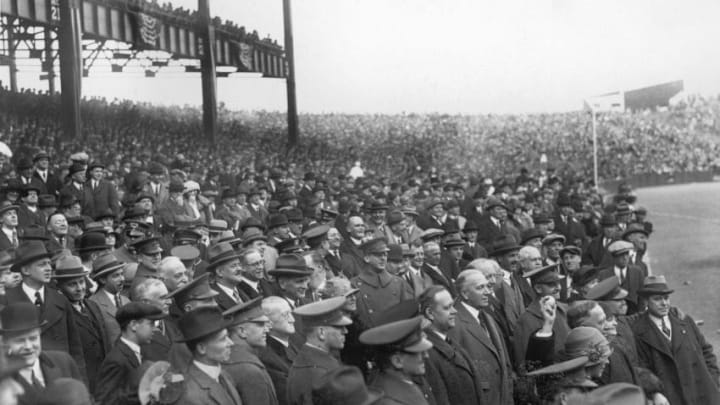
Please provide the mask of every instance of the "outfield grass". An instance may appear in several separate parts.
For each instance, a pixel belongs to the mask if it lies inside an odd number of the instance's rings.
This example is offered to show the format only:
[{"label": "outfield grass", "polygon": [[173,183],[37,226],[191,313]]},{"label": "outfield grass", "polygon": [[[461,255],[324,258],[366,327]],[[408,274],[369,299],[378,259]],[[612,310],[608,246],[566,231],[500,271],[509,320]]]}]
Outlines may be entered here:
[{"label": "outfield grass", "polygon": [[720,183],[697,183],[690,184],[637,189],[638,205],[648,208],[648,219],[654,224],[655,230],[650,238],[649,249],[653,273],[665,275],[669,284],[676,291],[671,297],[672,304],[679,307],[697,320],[704,320],[704,325],[699,327],[705,336],[714,346],[716,355],[720,355]]}]

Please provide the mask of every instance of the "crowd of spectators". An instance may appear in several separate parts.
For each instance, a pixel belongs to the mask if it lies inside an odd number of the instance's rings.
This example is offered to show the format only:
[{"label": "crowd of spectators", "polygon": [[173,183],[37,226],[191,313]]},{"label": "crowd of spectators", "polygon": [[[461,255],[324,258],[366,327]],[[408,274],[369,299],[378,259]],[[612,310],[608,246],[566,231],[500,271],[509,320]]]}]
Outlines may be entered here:
[{"label": "crowd of spectators", "polygon": [[[118,170],[125,162],[154,160],[167,165],[174,161],[176,165],[203,176],[209,172],[242,173],[264,164],[273,166],[280,162],[297,167],[298,173],[312,171],[324,176],[347,172],[356,160],[372,175],[390,181],[403,181],[435,170],[444,175],[481,175],[497,179],[514,174],[521,166],[537,171],[551,167],[566,177],[592,178],[592,135],[590,114],[581,111],[564,113],[524,115],[478,115],[400,114],[394,115],[300,114],[301,143],[291,150],[286,147],[286,116],[276,112],[232,112],[221,107],[219,114],[219,131],[214,144],[202,137],[202,113],[195,107],[162,107],[124,100],[86,99],[82,102],[83,133],[75,139],[67,139],[62,134],[60,97],[26,91],[15,93],[0,89],[0,138],[16,152],[14,160],[32,156],[37,149],[47,150],[56,165],[67,161],[70,154],[83,149],[95,159],[110,163],[110,171]],[[668,173],[715,170],[719,165],[720,99],[691,97],[684,102],[663,111],[636,113],[608,113],[597,116],[599,180],[615,180],[641,173]]]}]

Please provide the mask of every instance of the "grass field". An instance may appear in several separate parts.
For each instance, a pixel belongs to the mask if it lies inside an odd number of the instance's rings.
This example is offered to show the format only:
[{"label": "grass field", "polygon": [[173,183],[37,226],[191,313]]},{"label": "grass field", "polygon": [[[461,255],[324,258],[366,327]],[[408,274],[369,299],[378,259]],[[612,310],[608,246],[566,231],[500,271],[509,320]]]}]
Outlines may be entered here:
[{"label": "grass field", "polygon": [[690,184],[637,189],[638,205],[648,208],[648,218],[654,225],[654,231],[650,238],[649,249],[653,274],[664,274],[669,284],[676,291],[671,297],[672,304],[679,307],[694,318],[705,322],[700,328],[708,341],[713,344],[716,355],[720,355],[720,183],[696,183]]}]

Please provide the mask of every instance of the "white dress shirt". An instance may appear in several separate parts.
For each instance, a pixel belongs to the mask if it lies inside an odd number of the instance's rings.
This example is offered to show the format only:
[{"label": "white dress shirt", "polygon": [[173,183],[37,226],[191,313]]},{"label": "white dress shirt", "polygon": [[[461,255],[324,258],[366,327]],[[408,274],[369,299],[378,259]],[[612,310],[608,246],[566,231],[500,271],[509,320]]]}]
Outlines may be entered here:
[{"label": "white dress shirt", "polygon": [[221,371],[221,366],[215,366],[209,365],[193,360],[193,364],[199,369],[206,374],[215,381],[219,383],[219,378]]},{"label": "white dress shirt", "polygon": [[123,343],[124,343],[133,351],[137,358],[139,363],[142,363],[142,358],[141,351],[139,345],[121,336],[120,338]]},{"label": "white dress shirt", "polygon": [[36,298],[35,293],[39,292],[43,302],[44,304],[45,302],[44,287],[43,285],[40,289],[36,290],[32,288],[25,283],[23,283],[25,282],[21,283],[22,289],[24,292],[28,297],[32,303],[35,303]]}]

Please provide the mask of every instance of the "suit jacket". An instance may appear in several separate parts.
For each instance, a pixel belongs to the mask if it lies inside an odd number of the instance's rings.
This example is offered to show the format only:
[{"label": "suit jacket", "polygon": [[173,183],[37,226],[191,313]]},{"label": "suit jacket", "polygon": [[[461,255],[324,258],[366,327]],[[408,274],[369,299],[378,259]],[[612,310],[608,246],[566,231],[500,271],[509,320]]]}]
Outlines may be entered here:
[{"label": "suit jacket", "polygon": [[[76,363],[66,352],[48,350],[44,350],[39,354],[39,359],[44,381],[46,386],[61,378],[71,378],[82,381],[84,377],[81,374]],[[13,378],[24,388],[24,393],[19,399],[19,405],[33,405],[37,403],[42,391],[35,386],[29,383],[19,374],[15,374]]]},{"label": "suit jacket", "polygon": [[427,263],[423,263],[420,270],[422,274],[430,279],[434,285],[439,285],[445,287],[451,294],[455,298],[456,294],[454,283],[450,281],[446,275],[442,272],[438,272],[438,271],[430,267]]},{"label": "suit jacket", "polygon": [[430,276],[426,274],[421,271],[419,275],[414,273],[413,271],[408,270],[404,274],[400,276],[411,288],[414,294],[415,298],[419,297],[425,289],[435,284],[434,283]]},{"label": "suit jacket", "polygon": [[[625,299],[628,305],[628,315],[638,312],[638,290],[642,287],[644,278],[642,271],[636,266],[632,265],[628,265],[625,278],[621,284],[621,287],[628,291],[628,295]],[[599,279],[602,280],[606,279],[615,275],[614,270],[614,266],[600,270],[598,274]]]},{"label": "suit jacket", "polygon": [[512,234],[508,228],[507,222],[498,228],[492,221],[489,214],[486,213],[482,215],[477,223],[479,229],[478,231],[477,242],[484,247],[486,251],[490,252],[494,240],[501,236]]},{"label": "suit jacket", "polygon": [[471,246],[467,242],[463,248],[463,257],[467,260],[471,261],[478,258],[487,258],[488,254],[487,250],[480,244],[476,242]]},{"label": "suit jacket", "polygon": [[640,364],[655,373],[662,382],[664,389],[664,394],[672,405],[711,404],[720,404],[720,392],[718,388],[718,381],[720,373],[712,347],[706,340],[697,327],[694,320],[688,316],[682,320],[671,314],[669,316],[672,333],[672,338],[669,342],[651,320],[649,314],[645,313],[638,318],[632,325],[632,329],[635,334]]},{"label": "suit jacket", "polygon": [[[541,328],[544,322],[538,297],[537,299],[533,301],[524,313],[520,317],[515,327],[514,348],[516,367],[519,367],[525,359],[529,340],[531,335]],[[555,346],[553,352],[557,353],[563,346],[570,329],[567,323],[566,312],[566,306],[562,303],[558,303],[555,321],[553,325],[553,334],[555,337]]]},{"label": "suit jacket", "polygon": [[378,401],[375,405],[428,405],[429,403],[420,387],[413,383],[407,378],[402,378],[394,373],[381,371],[374,376],[369,385],[372,388],[385,394],[385,397]]},{"label": "suit jacket", "polygon": [[33,179],[32,184],[36,185],[40,188],[41,192],[40,194],[50,194],[54,196],[58,195],[60,190],[62,187],[62,183],[58,176],[52,173],[48,169],[47,181],[43,181],[42,178],[36,169],[33,173]]},{"label": "suit jacket", "polygon": [[259,353],[259,358],[265,366],[274,386],[279,405],[287,404],[287,382],[289,370],[292,365],[293,360],[297,353],[292,352],[291,347],[286,347],[272,336],[267,336],[266,341],[266,348]]},{"label": "suit jacket", "polygon": [[258,209],[253,208],[252,204],[248,203],[247,206],[248,211],[250,212],[251,216],[259,220],[263,223],[265,224],[269,215],[268,211],[264,206],[260,205],[259,204]]},{"label": "suit jacket", "polygon": [[575,245],[582,248],[586,242],[585,226],[572,216],[566,217],[566,222],[562,221],[561,215],[557,213],[554,218],[555,228],[554,232],[562,234],[566,239],[566,243]]},{"label": "suit jacket", "polygon": [[585,249],[582,256],[582,264],[591,264],[597,267],[613,267],[613,261],[612,257],[604,245],[604,239],[602,235],[591,240]]},{"label": "suit jacket", "polygon": [[43,213],[38,207],[35,212],[31,211],[25,203],[20,204],[17,212],[18,218],[18,228],[23,229],[23,230],[30,226],[35,225],[45,229],[46,225],[46,219]]},{"label": "suit jacket", "polygon": [[146,344],[140,345],[143,359],[154,362],[157,361],[170,361],[171,359],[170,353],[174,343],[182,339],[182,334],[176,325],[165,318],[162,322],[162,326],[160,330],[156,330],[153,334],[150,342]]},{"label": "suit jacket", "polygon": [[340,247],[341,263],[341,268],[346,277],[351,278],[360,274],[365,265],[364,257],[358,246],[355,246],[351,239],[343,241]]},{"label": "suit jacket", "polygon": [[85,204],[83,207],[83,214],[93,218],[98,214],[111,210],[116,217],[117,217],[120,206],[115,186],[107,180],[100,180],[97,187],[93,190],[91,186],[93,180],[88,180],[85,185],[84,189],[85,195]]},{"label": "suit jacket", "polygon": [[426,365],[429,372],[426,376],[434,394],[438,404],[467,405],[474,405],[488,403],[483,397],[480,387],[480,381],[471,359],[465,351],[453,343],[449,344],[434,332],[430,331],[426,337],[433,343],[433,347],[429,350]]},{"label": "suit jacket", "polygon": [[[480,382],[480,388],[484,398],[491,404],[506,405],[513,405],[513,399],[512,366],[505,342],[501,332],[493,319],[485,312],[481,310],[477,318],[471,314],[463,302],[459,301],[454,305],[457,310],[455,327],[449,331],[448,335],[452,341],[467,352],[477,371]],[[485,329],[481,325],[478,318],[482,318]]]},{"label": "suit jacket", "polygon": [[343,274],[341,259],[342,255],[338,250],[339,257],[329,253],[324,257],[327,264],[334,275],[338,276]]},{"label": "suit jacket", "polygon": [[[44,286],[44,296],[43,305],[40,312],[40,321],[46,322],[41,329],[41,341],[43,350],[55,350],[69,353],[79,368],[81,375],[86,375],[84,356],[73,308],[69,301],[59,292],[48,285]],[[22,284],[13,288],[7,289],[5,297],[6,303],[21,302],[35,303],[23,291]]]},{"label": "suit jacket", "polygon": [[[108,343],[113,346],[119,337],[121,332],[120,327],[115,317],[117,310],[114,303],[103,290],[97,290],[88,300],[97,304],[101,312],[103,322],[108,338]],[[122,306],[130,302],[130,300],[125,296],[120,294],[120,302]]]},{"label": "suit jacket", "polygon": [[231,377],[223,370],[218,377],[224,381],[224,385],[216,381],[202,371],[192,362],[182,374],[185,378],[185,390],[182,396],[175,404],[180,405],[241,405],[242,403],[238,393],[235,388]]},{"label": "suit jacket", "polygon": [[[4,250],[13,249],[14,247],[11,240],[9,239],[5,233],[0,230],[0,250]],[[19,233],[21,229],[17,228],[18,236],[18,244],[20,235]]]},{"label": "suit jacket", "polygon": [[245,345],[236,344],[232,347],[229,361],[224,364],[223,368],[233,380],[237,391],[243,403],[248,404],[257,404],[278,405],[278,399],[273,382],[268,373],[266,368],[255,353],[251,352],[252,349]]},{"label": "suit jacket", "polygon": [[515,326],[522,313],[525,312],[525,306],[523,302],[522,293],[518,284],[519,283],[513,281],[512,286],[509,285],[503,281],[495,285],[495,295],[499,304],[500,312],[507,321],[509,327],[510,337],[513,337],[515,333]]},{"label": "suit jacket", "polygon": [[154,197],[155,201],[153,206],[158,206],[164,203],[168,200],[169,194],[169,184],[164,182],[159,183],[159,192],[156,194],[149,180],[143,187],[143,192],[150,195]]},{"label": "suit jacket", "polygon": [[105,405],[139,404],[138,387],[142,375],[140,369],[140,363],[136,355],[129,346],[120,340],[116,344],[106,357],[101,366],[98,378],[97,387],[94,393],[94,397],[97,403]]},{"label": "suit jacket", "polygon": [[78,189],[72,181],[63,186],[60,190],[59,194],[60,196],[69,195],[74,196],[80,204],[83,215],[88,215],[87,212],[89,212],[88,208],[88,203],[89,193],[86,193],[85,189],[87,186],[83,184],[82,189]]},{"label": "suit jacket", "polygon": [[249,299],[253,299],[259,296],[264,296],[263,283],[259,282],[257,286],[258,290],[255,289],[243,280],[237,286],[240,295],[245,294]]},{"label": "suit jacket", "polygon": [[[224,311],[238,304],[234,299],[225,292],[222,288],[218,287],[217,283],[213,282],[209,286],[219,294],[214,297],[220,309]],[[248,296],[242,291],[240,289],[236,288],[238,292],[241,302],[246,302],[250,300],[250,297]]]},{"label": "suit jacket", "polygon": [[48,235],[49,240],[45,242],[46,249],[51,253],[61,251],[59,250],[67,249],[72,251],[74,248],[74,237],[67,235],[63,237],[63,243],[61,244],[57,237],[53,235]]},{"label": "suit jacket", "polygon": [[75,311],[75,319],[80,338],[82,344],[88,379],[88,387],[90,392],[94,392],[96,385],[101,365],[107,353],[111,350],[111,346],[100,307],[94,302],[87,300],[83,300],[84,312],[79,312],[73,307]]},{"label": "suit jacket", "polygon": [[289,370],[287,384],[287,400],[289,405],[313,405],[311,390],[315,382],[319,381],[322,376],[328,372],[340,367],[341,363],[329,353],[314,347],[306,344],[302,347]]},{"label": "suit jacket", "polygon": [[523,300],[522,299],[523,308],[527,308],[535,299],[537,295],[529,282],[527,278],[522,277],[519,272],[517,272],[512,274],[513,285],[517,286],[521,293]]}]

